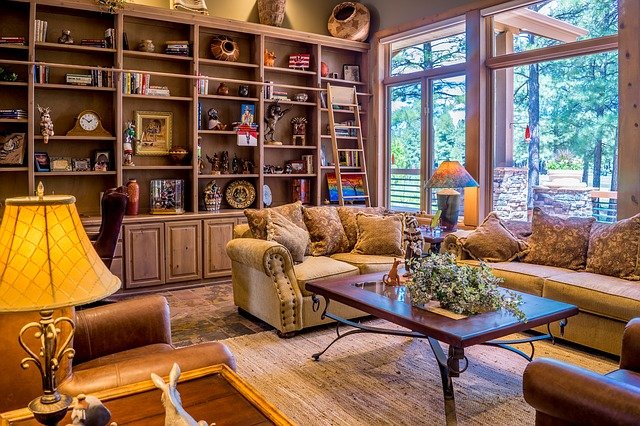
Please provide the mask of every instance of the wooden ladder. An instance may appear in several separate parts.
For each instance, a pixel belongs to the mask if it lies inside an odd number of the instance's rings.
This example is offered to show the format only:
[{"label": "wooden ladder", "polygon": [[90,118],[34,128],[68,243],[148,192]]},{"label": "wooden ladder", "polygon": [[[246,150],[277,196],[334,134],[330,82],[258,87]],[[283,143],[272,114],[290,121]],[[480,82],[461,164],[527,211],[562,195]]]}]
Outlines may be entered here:
[{"label": "wooden ladder", "polygon": [[[365,201],[365,206],[371,206],[363,139],[361,129],[361,121],[356,89],[355,87],[332,86],[327,84],[329,128],[331,137],[339,206],[343,206],[346,201]],[[349,168],[344,172],[353,175],[361,175],[364,193],[360,195],[345,195],[343,190],[342,173],[342,168]],[[344,136],[335,134],[337,129],[351,130],[355,130],[357,143],[357,148],[341,148],[338,141],[352,140],[353,136]],[[336,123],[334,107],[338,107],[338,110],[352,112],[354,116],[352,123],[348,124]],[[341,165],[341,152],[346,160],[347,165]]]}]

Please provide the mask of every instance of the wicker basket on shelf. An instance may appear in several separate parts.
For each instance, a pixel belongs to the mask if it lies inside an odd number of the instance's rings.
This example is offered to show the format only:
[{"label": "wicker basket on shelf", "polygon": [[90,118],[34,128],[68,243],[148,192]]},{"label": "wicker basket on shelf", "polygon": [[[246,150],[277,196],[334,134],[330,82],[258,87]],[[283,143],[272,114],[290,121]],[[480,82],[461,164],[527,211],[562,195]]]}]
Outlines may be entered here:
[{"label": "wicker basket on shelf", "polygon": [[282,25],[285,14],[286,0],[258,0],[257,4],[258,6],[259,20],[261,24],[269,25],[279,27]]},{"label": "wicker basket on shelf", "polygon": [[354,2],[342,2],[333,9],[328,21],[328,28],[329,32],[332,36],[344,39],[358,41],[365,41],[368,37],[370,26],[370,14],[368,9],[362,4]]}]

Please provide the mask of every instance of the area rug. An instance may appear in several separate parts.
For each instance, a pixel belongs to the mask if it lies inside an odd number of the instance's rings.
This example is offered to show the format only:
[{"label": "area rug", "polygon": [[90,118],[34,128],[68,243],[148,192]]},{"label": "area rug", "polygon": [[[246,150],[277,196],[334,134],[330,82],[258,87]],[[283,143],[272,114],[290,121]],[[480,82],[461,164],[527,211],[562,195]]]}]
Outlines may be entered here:
[{"label": "area rug", "polygon": [[[444,409],[441,382],[436,362],[427,341],[403,337],[362,334],[346,337],[335,344],[316,362],[309,357],[322,349],[335,337],[334,328],[305,333],[289,339],[280,339],[272,330],[223,340],[237,357],[238,373],[294,422],[300,425],[444,425]],[[534,411],[522,398],[522,375],[527,361],[513,353],[497,348],[476,346],[466,350],[470,368],[454,381],[458,425],[534,425]],[[605,357],[584,353],[570,347],[538,341],[535,355],[555,358],[585,367],[597,372],[607,372],[616,368],[615,362]],[[381,319],[371,323],[378,326],[392,326]]]}]

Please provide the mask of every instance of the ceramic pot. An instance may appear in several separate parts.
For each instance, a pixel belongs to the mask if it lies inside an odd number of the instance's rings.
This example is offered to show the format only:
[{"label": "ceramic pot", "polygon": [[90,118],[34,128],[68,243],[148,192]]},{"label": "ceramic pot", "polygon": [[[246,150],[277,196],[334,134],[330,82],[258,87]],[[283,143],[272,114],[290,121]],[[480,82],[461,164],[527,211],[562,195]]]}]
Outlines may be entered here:
[{"label": "ceramic pot", "polygon": [[218,60],[233,62],[237,61],[240,53],[238,45],[233,39],[227,36],[223,35],[217,35],[212,38],[210,46],[210,49],[214,58]]},{"label": "ceramic pot", "polygon": [[286,0],[258,0],[257,4],[258,8],[259,20],[261,24],[269,25],[279,27],[281,26],[285,15]]},{"label": "ceramic pot", "polygon": [[155,47],[152,40],[146,39],[148,40],[140,40],[139,44],[138,45],[138,50],[144,52],[153,52],[155,51]]},{"label": "ceramic pot", "polygon": [[220,95],[225,95],[225,96],[229,94],[229,89],[227,85],[223,82],[221,82],[217,89],[217,94]]},{"label": "ceramic pot", "polygon": [[238,96],[241,97],[248,97],[249,95],[249,86],[247,85],[239,85],[238,88]]},{"label": "ceramic pot", "polygon": [[344,2],[335,6],[329,18],[328,25],[328,30],[332,36],[345,39],[357,41],[363,41],[367,39],[369,33],[370,23],[370,14],[367,8],[363,4],[352,2]]},{"label": "ceramic pot", "polygon": [[321,62],[321,67],[320,74],[321,72],[321,77],[327,77],[329,73],[329,69],[328,65],[324,62]]},{"label": "ceramic pot", "polygon": [[139,210],[140,190],[139,184],[137,183],[136,179],[129,179],[129,180],[126,186],[127,189],[128,201],[126,209],[126,215],[137,215]]}]

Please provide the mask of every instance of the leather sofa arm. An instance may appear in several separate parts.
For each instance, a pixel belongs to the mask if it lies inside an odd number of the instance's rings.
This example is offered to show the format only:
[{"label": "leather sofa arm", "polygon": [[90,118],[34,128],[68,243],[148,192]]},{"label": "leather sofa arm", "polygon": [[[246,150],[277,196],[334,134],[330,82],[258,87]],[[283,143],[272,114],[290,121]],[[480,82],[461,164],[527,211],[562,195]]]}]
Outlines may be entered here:
[{"label": "leather sofa arm", "polygon": [[620,362],[620,368],[640,372],[640,318],[634,318],[627,323],[623,334],[621,355]]},{"label": "leather sofa arm", "polygon": [[550,417],[563,420],[562,424],[599,425],[637,425],[640,418],[640,395],[635,388],[610,378],[579,367],[566,364],[556,360],[541,358],[533,361],[525,368],[523,379],[523,390],[525,401],[538,411]]},{"label": "leather sofa arm", "polygon": [[158,295],[150,296],[122,301],[90,309],[76,311],[76,331],[73,345],[76,352],[74,359],[74,364],[80,364],[89,360],[134,348],[159,343],[172,344],[169,307],[165,298]]}]

